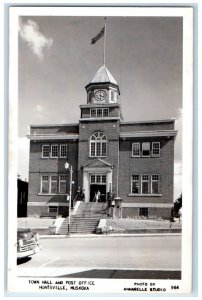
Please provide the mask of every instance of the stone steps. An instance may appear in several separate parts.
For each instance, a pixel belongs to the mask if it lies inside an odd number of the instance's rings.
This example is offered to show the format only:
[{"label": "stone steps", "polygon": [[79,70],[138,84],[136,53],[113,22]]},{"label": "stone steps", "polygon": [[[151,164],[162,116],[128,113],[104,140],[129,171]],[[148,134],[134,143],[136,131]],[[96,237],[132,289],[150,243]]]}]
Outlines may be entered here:
[{"label": "stone steps", "polygon": [[[107,204],[105,203],[95,203],[89,202],[91,203],[82,203],[80,204],[78,210],[77,208],[76,214],[71,216],[71,233],[93,233],[95,232],[101,218],[106,218],[106,212]],[[68,218],[66,218],[58,232],[58,234],[68,234]]]}]

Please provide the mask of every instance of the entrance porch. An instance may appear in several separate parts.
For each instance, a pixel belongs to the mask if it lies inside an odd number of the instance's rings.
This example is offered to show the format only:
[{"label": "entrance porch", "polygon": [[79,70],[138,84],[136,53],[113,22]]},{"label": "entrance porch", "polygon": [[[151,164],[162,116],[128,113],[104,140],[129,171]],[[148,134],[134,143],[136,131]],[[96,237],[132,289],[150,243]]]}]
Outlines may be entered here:
[{"label": "entrance porch", "polygon": [[85,194],[85,202],[106,202],[107,200],[107,192],[111,192],[112,188],[112,185],[113,167],[108,163],[99,158],[94,160],[83,166],[83,186]]}]

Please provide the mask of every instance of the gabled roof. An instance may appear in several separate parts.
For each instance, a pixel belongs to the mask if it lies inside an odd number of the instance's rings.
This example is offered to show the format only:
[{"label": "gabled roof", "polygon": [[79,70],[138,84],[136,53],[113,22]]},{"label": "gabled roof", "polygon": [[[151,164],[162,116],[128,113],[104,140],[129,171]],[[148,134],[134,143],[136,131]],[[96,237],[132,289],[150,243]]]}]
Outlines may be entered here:
[{"label": "gabled roof", "polygon": [[94,76],[92,80],[91,80],[89,84],[96,83],[111,83],[117,85],[118,85],[116,81],[105,65],[103,65],[97,72]]},{"label": "gabled roof", "polygon": [[104,168],[109,167],[111,168],[114,167],[110,164],[99,158],[97,158],[91,161],[86,164],[85,164],[81,167],[87,168],[85,167],[90,168],[88,167],[93,168],[101,168],[106,167]]}]

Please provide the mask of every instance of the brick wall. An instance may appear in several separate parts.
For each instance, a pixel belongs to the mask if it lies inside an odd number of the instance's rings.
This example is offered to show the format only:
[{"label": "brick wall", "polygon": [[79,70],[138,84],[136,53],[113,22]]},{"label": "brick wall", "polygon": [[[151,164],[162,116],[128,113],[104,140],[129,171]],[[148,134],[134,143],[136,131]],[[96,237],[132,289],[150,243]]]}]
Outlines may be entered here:
[{"label": "brick wall", "polygon": [[[174,138],[159,138],[158,140],[161,144],[160,157],[132,157],[132,142],[140,142],[140,140],[143,142],[148,141],[152,142],[157,140],[155,139],[141,138],[143,139],[120,140],[120,166],[119,175],[120,195],[123,198],[124,202],[149,203],[155,202],[156,203],[173,203],[173,187],[174,165]],[[151,175],[154,174],[160,174],[159,193],[163,195],[160,197],[153,197],[128,196],[131,192],[131,179],[132,175],[140,175],[145,174]]]},{"label": "brick wall", "polygon": [[[42,144],[53,144],[51,141],[47,143],[47,141],[43,142],[38,142],[30,141],[30,149],[29,172],[29,193],[28,202],[36,202],[40,201],[42,202],[46,201],[46,202],[50,201],[54,202],[55,201],[66,201],[66,195],[58,195],[54,196],[48,195],[37,195],[40,193],[40,189],[41,175],[45,173],[46,175],[53,174],[55,175],[60,174],[67,174],[67,182],[69,182],[69,172],[65,169],[64,165],[67,160],[71,166],[72,164],[73,172],[73,180],[75,183],[73,186],[73,191],[72,195],[75,196],[76,191],[77,187],[78,175],[78,141],[58,141],[53,143],[56,144],[67,144],[67,148],[68,156],[67,158],[41,158],[42,148]],[[69,187],[67,184],[67,191],[69,191]]]}]

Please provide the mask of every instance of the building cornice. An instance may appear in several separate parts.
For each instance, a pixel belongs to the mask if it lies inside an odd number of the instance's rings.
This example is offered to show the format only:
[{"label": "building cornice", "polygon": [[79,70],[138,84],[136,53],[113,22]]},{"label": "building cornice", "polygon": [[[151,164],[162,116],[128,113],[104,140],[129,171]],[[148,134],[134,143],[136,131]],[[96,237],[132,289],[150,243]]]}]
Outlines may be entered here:
[{"label": "building cornice", "polygon": [[92,118],[80,118],[79,120],[80,122],[85,121],[94,121],[98,122],[109,121],[120,120],[120,117],[101,117],[103,118],[96,117],[98,118],[94,118],[90,117]]},{"label": "building cornice", "polygon": [[100,108],[105,107],[103,108],[108,107],[106,108],[111,107],[120,107],[120,104],[118,103],[99,103],[101,104],[97,103],[92,103],[94,104],[85,104],[78,106],[81,108]]},{"label": "building cornice", "polygon": [[124,125],[139,124],[151,124],[166,123],[174,123],[175,121],[175,119],[173,118],[170,119],[156,120],[137,121],[131,121],[125,122],[121,122],[120,125]]},{"label": "building cornice", "polygon": [[156,130],[152,131],[142,131],[124,132],[120,132],[119,135],[120,138],[125,138],[142,137],[171,137],[176,137],[178,131],[176,130]]},{"label": "building cornice", "polygon": [[79,135],[77,134],[64,134],[60,135],[56,134],[29,134],[31,135],[27,135],[27,138],[31,140],[77,140],[79,139]]},{"label": "building cornice", "polygon": [[30,128],[40,128],[55,127],[64,127],[77,126],[80,124],[76,123],[71,123],[65,124],[61,123],[63,124],[44,124],[30,125]]},{"label": "building cornice", "polygon": [[129,203],[123,202],[122,207],[129,208],[138,208],[142,207],[155,208],[171,208],[173,207],[173,203],[152,203],[154,202],[148,203],[141,203],[143,202],[137,203]]}]

